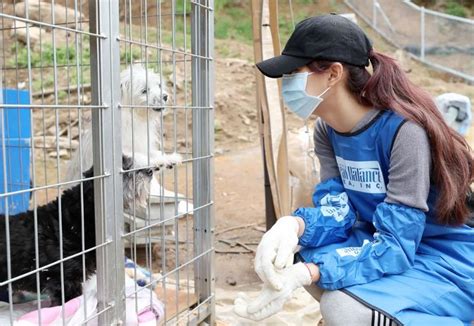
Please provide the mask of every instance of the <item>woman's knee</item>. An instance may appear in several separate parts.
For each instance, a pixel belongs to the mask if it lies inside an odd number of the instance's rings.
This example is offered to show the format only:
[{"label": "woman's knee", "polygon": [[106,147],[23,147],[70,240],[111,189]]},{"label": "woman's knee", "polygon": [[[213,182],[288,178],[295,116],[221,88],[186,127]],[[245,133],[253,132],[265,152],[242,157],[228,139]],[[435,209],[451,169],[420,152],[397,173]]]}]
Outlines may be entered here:
[{"label": "woman's knee", "polygon": [[304,287],[307,292],[315,299],[319,302],[320,302],[324,290],[320,288],[314,284],[312,284],[312,285]]},{"label": "woman's knee", "polygon": [[351,325],[356,326],[364,326],[371,325],[373,317],[373,311],[348,295],[340,291],[325,291],[321,298],[320,305],[321,313],[327,326]]}]

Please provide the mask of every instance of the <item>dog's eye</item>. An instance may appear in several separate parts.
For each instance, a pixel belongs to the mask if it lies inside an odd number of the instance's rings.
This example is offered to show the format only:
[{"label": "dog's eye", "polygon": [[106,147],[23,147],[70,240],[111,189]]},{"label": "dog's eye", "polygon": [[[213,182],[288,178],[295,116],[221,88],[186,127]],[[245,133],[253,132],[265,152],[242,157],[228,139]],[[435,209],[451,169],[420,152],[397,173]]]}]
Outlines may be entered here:
[{"label": "dog's eye", "polygon": [[148,90],[146,88],[142,90],[142,94],[146,94]]}]

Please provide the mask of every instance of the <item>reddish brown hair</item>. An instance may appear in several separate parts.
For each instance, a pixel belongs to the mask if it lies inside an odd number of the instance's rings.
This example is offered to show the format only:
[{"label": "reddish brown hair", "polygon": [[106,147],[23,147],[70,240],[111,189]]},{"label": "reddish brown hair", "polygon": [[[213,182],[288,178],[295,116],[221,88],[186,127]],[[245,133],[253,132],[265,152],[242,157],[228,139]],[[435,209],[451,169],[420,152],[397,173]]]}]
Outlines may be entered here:
[{"label": "reddish brown hair", "polygon": [[[413,84],[393,58],[373,51],[369,54],[373,70],[372,76],[365,68],[344,64],[343,65],[348,72],[347,86],[351,93],[358,99],[359,103],[372,106],[378,109],[390,109],[409,120],[416,123],[424,128],[429,139],[431,151],[432,163],[431,181],[436,187],[438,193],[436,208],[439,224],[460,225],[466,222],[469,213],[466,203],[466,192],[474,177],[473,160],[470,147],[464,138],[446,124],[430,95],[419,87]],[[323,71],[331,66],[334,62],[316,61],[308,65],[312,71],[319,72]]]}]

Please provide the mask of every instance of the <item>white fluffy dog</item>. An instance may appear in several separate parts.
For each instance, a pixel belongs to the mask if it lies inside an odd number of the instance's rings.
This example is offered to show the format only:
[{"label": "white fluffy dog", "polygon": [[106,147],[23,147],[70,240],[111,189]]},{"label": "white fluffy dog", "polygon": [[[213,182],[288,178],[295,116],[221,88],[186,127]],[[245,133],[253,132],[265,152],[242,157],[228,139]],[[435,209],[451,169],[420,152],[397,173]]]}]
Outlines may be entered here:
[{"label": "white fluffy dog", "polygon": [[[161,140],[163,134],[161,120],[165,110],[165,106],[169,99],[169,95],[163,82],[164,80],[160,75],[146,69],[141,65],[135,64],[129,66],[121,72],[121,113],[122,127],[120,131],[122,136],[122,153],[131,157],[137,155],[148,157],[154,162],[160,162],[165,166],[172,166],[181,162],[181,156],[175,153],[171,154],[163,154]],[[92,134],[90,124],[82,136],[82,154],[76,151],[68,165],[67,180],[77,179],[93,164],[92,145]],[[82,172],[81,169],[81,155],[82,157]]]}]

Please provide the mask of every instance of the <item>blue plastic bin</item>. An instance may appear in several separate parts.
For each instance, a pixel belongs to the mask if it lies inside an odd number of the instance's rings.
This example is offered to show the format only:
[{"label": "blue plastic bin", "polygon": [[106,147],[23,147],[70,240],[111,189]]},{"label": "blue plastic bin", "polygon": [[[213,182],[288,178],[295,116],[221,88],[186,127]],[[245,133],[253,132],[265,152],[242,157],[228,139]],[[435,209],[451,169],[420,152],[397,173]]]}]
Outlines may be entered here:
[{"label": "blue plastic bin", "polygon": [[[12,192],[30,188],[31,125],[30,124],[31,110],[27,108],[22,108],[20,104],[30,104],[30,97],[28,91],[12,89],[3,89],[3,103],[8,104],[19,104],[18,108],[8,108],[4,109],[0,108],[0,193]],[[6,214],[6,209],[5,204],[8,203],[8,213],[11,215],[26,211],[29,206],[30,192],[14,195],[0,198],[0,214]],[[6,189],[5,186],[5,170],[6,172]],[[2,131],[2,125],[5,130]]]}]

